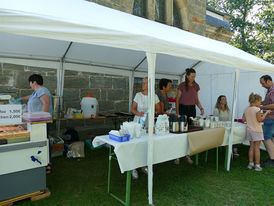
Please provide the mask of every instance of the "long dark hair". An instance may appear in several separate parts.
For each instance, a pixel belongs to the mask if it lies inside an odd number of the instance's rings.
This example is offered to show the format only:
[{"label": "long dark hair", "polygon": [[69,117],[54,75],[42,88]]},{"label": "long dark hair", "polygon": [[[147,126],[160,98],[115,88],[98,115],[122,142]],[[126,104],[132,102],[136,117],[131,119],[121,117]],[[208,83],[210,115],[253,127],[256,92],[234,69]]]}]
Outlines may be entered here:
[{"label": "long dark hair", "polygon": [[[185,83],[186,91],[188,91],[189,87],[188,83],[189,85],[189,81],[187,77],[188,76],[192,73],[196,73],[196,71],[192,68],[187,68],[186,70]],[[195,81],[194,82],[195,84]]]}]

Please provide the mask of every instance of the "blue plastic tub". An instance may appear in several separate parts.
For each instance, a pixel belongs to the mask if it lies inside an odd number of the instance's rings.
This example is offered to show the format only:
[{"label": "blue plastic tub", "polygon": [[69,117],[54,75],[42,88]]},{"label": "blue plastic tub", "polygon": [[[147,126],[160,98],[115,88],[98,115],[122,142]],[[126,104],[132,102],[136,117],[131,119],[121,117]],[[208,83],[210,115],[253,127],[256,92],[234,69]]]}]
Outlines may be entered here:
[{"label": "blue plastic tub", "polygon": [[112,135],[114,134],[109,134],[109,139],[111,139],[118,142],[124,142],[129,141],[130,137],[130,135],[128,134],[125,135],[120,137],[121,136]]}]

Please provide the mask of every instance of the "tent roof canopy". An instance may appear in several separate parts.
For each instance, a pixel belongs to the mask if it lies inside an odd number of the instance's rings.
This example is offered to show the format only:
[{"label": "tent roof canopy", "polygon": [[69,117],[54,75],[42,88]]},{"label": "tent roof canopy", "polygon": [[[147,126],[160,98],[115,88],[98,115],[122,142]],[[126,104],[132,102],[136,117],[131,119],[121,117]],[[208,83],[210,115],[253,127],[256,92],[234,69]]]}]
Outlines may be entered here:
[{"label": "tent roof canopy", "polygon": [[[243,51],[227,44],[159,23],[101,6],[97,4],[80,0],[61,0],[57,1],[51,0],[46,1],[40,0],[0,0],[0,57],[30,58],[53,61],[59,61],[65,55],[65,61],[72,63],[79,63],[99,65],[127,70],[147,71],[147,61],[144,59],[146,55],[145,52],[157,53],[156,73],[180,75],[184,72],[185,68],[193,66],[199,61],[207,62],[235,68],[268,72],[274,72],[273,65]],[[69,48],[70,42],[74,43]]]}]

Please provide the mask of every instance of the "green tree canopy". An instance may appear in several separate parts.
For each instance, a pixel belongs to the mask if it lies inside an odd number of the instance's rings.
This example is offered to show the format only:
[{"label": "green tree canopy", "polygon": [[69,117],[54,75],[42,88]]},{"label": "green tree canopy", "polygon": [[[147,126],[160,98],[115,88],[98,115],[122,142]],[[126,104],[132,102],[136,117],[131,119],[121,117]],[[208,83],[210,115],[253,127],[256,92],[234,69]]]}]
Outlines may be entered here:
[{"label": "green tree canopy", "polygon": [[233,30],[234,34],[230,42],[230,44],[266,60],[273,63],[274,58],[273,53],[274,49],[273,40],[273,23],[274,17],[273,13],[274,9],[274,5],[273,1],[269,0],[208,0],[208,5],[219,11],[226,13],[231,16],[231,29]]}]

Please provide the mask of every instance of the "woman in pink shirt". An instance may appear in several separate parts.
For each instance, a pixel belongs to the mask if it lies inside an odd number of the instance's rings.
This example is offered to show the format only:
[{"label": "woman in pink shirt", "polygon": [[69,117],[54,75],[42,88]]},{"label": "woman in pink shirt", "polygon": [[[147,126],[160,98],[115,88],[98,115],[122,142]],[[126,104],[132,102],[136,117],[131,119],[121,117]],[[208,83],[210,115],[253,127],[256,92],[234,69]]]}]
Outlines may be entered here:
[{"label": "woman in pink shirt", "polygon": [[[200,110],[202,115],[204,114],[204,110],[199,100],[198,96],[198,92],[200,89],[199,85],[195,82],[196,72],[193,68],[188,68],[187,70],[186,68],[185,82],[180,83],[178,87],[176,99],[176,114],[179,115],[186,115],[188,123],[190,123],[191,122],[190,117],[196,117],[196,104]],[[187,159],[188,163],[193,164],[193,160],[188,156],[186,156],[186,161]],[[174,163],[179,165],[179,159],[176,159]]]},{"label": "woman in pink shirt", "polygon": [[[262,101],[262,97],[261,96],[257,94],[251,93],[249,97],[249,100],[250,106],[245,109],[243,116],[243,121],[246,121],[247,125],[246,134],[246,139],[250,141],[249,156],[249,162],[248,169],[252,169],[255,168],[255,171],[261,171],[262,169],[260,166],[260,146],[261,140],[264,140],[263,133],[262,125],[261,122],[263,122],[266,116],[266,115],[270,113],[270,111],[265,112],[267,113],[261,114],[260,111],[260,106]],[[254,155],[256,164],[254,167]]]},{"label": "woman in pink shirt", "polygon": [[183,82],[179,84],[176,98],[176,114],[185,115],[188,117],[188,121],[189,121],[189,117],[196,117],[196,104],[200,110],[202,115],[204,114],[204,110],[199,100],[198,93],[200,89],[199,85],[195,82],[196,75],[196,71],[191,68],[187,68],[186,71],[185,82]]}]

